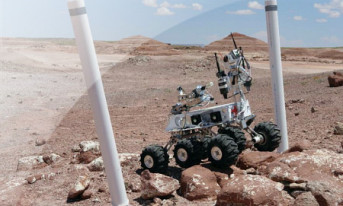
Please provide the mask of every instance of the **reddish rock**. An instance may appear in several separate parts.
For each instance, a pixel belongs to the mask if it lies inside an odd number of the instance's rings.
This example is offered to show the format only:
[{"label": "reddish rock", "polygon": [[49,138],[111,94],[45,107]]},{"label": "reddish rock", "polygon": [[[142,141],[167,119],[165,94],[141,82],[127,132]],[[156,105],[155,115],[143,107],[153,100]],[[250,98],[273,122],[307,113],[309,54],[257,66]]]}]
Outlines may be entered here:
[{"label": "reddish rock", "polygon": [[294,203],[294,206],[319,206],[319,205],[314,196],[313,196],[311,192],[304,192],[297,196],[297,197]]},{"label": "reddish rock", "polygon": [[301,140],[295,143],[286,151],[283,153],[297,152],[295,151],[301,152],[305,150],[307,150],[311,149],[311,142],[305,139],[304,139],[302,140]]},{"label": "reddish rock", "polygon": [[132,174],[128,175],[128,178],[125,178],[125,182],[127,183],[128,187],[128,189],[132,191],[133,192],[140,192],[141,190],[141,185],[140,176],[134,173],[135,174]]},{"label": "reddish rock", "polygon": [[87,152],[82,152],[78,155],[78,159],[79,163],[87,164],[91,162],[98,157],[100,156],[96,154],[95,154],[91,151],[85,151]]},{"label": "reddish rock", "polygon": [[221,188],[217,182],[217,179],[214,173],[210,171],[210,170],[199,165],[197,165],[187,169],[182,172],[180,181],[181,183],[181,193],[186,199],[191,200],[197,200],[201,199],[210,200],[215,200]]},{"label": "reddish rock", "polygon": [[272,152],[267,152],[249,151],[245,151],[239,155],[237,166],[242,169],[247,169],[252,168],[256,169],[261,165],[265,163],[267,163],[266,164],[275,160],[279,155],[279,154]]},{"label": "reddish rock", "polygon": [[32,184],[36,182],[37,181],[42,179],[42,175],[40,174],[32,176],[31,176],[27,178],[26,179],[29,184]]},{"label": "reddish rock", "polygon": [[284,181],[293,183],[296,182],[304,182],[304,180],[300,179],[297,175],[288,165],[281,162],[278,162],[276,161],[271,163],[267,166],[265,171],[263,171],[267,177],[273,180],[278,182],[282,182]]},{"label": "reddish rock", "polygon": [[84,191],[81,195],[81,199],[88,199],[92,197],[93,193],[91,190],[88,189]]},{"label": "reddish rock", "polygon": [[328,78],[328,80],[330,87],[336,87],[343,86],[343,76],[339,75],[336,75],[339,73],[335,72],[337,73],[333,75],[329,75]]},{"label": "reddish rock", "polygon": [[39,168],[43,167],[47,165],[44,161],[43,158],[43,156],[27,156],[29,157],[24,157],[19,159],[18,162],[17,169],[18,171],[27,170],[38,168]]},{"label": "reddish rock", "polygon": [[170,195],[180,187],[179,181],[175,179],[162,174],[156,173],[151,173],[147,170],[144,170],[141,175],[141,197],[144,199],[151,199],[155,197],[164,197]]},{"label": "reddish rock", "polygon": [[307,182],[307,189],[310,190],[320,205],[336,205],[343,202],[343,182],[339,180],[340,174],[342,174],[343,156],[342,154],[338,154],[332,151],[326,150],[309,150],[302,152],[296,152],[285,154],[279,158],[274,162],[280,162],[288,165],[297,175],[300,179]]},{"label": "reddish rock", "polygon": [[69,191],[68,195],[68,199],[74,199],[78,197],[88,188],[90,183],[90,179],[86,176],[79,176],[77,180],[73,186]]},{"label": "reddish rock", "polygon": [[292,205],[294,200],[283,190],[284,186],[280,183],[275,182],[263,176],[253,175],[240,175],[235,177],[224,186],[220,192],[217,199],[217,206],[236,205],[286,205]]}]

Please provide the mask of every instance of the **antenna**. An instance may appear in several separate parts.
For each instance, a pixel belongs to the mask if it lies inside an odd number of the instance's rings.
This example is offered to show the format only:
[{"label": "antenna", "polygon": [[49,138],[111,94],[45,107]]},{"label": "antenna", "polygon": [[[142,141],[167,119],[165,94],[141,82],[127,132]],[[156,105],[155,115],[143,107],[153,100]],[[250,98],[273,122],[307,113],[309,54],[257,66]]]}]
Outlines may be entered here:
[{"label": "antenna", "polygon": [[231,31],[231,36],[236,50],[238,47],[237,46],[232,32]]}]

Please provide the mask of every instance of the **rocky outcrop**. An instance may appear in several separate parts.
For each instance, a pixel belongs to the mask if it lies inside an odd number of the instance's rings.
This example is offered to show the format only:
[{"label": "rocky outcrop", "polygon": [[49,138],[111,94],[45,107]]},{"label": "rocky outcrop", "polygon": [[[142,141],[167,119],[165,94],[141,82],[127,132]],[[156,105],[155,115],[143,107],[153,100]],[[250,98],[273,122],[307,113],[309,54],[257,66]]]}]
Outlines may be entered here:
[{"label": "rocky outcrop", "polygon": [[343,74],[339,72],[333,72],[333,75],[329,75],[328,78],[329,86],[332,87],[336,87],[343,86]]},{"label": "rocky outcrop", "polygon": [[70,190],[68,194],[68,199],[73,199],[77,198],[84,193],[84,192],[89,186],[90,185],[90,181],[89,177],[85,176],[79,176],[77,180],[73,186]]},{"label": "rocky outcrop", "polygon": [[197,165],[187,169],[182,172],[180,183],[181,183],[181,193],[186,199],[191,200],[197,200],[201,199],[210,200],[215,200],[221,188],[217,182],[217,179],[215,174],[208,169],[203,167],[199,165]]},{"label": "rocky outcrop", "polygon": [[221,206],[233,204],[234,205],[290,205],[293,203],[293,199],[283,190],[284,188],[283,184],[275,182],[263,176],[253,175],[238,175],[229,181],[222,189],[219,194],[217,198],[217,205]]},{"label": "rocky outcrop", "polygon": [[151,199],[155,197],[164,197],[170,195],[180,187],[179,181],[175,179],[162,174],[155,173],[151,173],[147,170],[144,170],[141,174],[141,197],[144,199]]}]

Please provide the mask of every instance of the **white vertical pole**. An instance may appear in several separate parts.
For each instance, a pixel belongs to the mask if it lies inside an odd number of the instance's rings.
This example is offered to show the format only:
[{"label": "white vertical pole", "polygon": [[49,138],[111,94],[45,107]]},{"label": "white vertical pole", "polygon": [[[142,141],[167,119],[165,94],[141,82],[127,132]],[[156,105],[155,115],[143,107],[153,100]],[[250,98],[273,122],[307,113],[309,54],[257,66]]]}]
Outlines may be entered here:
[{"label": "white vertical pole", "polygon": [[266,18],[269,48],[270,64],[272,76],[272,85],[274,100],[275,116],[277,124],[281,131],[281,135],[282,137],[280,145],[277,152],[283,152],[288,149],[288,141],[287,126],[285,105],[284,94],[283,80],[282,69],[281,57],[280,42],[279,28],[277,6],[277,0],[266,0],[265,3]]},{"label": "white vertical pole", "polygon": [[129,203],[126,193],[125,187],[117,151],[109,113],[98,64],[90,28],[86,11],[85,5],[83,0],[68,0],[68,6],[72,24],[83,70],[88,93],[90,100],[94,116],[96,129],[100,142],[100,147],[104,163],[112,201],[112,205],[128,205]]}]

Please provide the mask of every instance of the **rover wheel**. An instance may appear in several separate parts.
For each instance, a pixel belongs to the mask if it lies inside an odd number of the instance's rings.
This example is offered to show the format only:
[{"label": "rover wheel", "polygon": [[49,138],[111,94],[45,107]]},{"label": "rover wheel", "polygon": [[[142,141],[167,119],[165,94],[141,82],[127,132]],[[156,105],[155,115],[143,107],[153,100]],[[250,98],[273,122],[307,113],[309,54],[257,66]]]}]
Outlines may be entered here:
[{"label": "rover wheel", "polygon": [[208,158],[208,154],[207,150],[208,152],[208,147],[211,140],[211,136],[207,135],[203,138],[202,142],[203,152],[202,159],[204,159]]},{"label": "rover wheel", "polygon": [[217,136],[212,139],[209,145],[208,149],[208,153],[209,159],[214,166],[221,168],[225,168],[235,163],[236,160],[239,154],[239,152],[238,147],[233,138],[232,138],[225,134],[218,134]]},{"label": "rover wheel", "polygon": [[238,147],[239,152],[241,153],[246,147],[246,138],[244,132],[240,129],[236,127],[227,127],[219,129],[218,133],[223,134],[225,134],[233,138],[235,141]]},{"label": "rover wheel", "polygon": [[281,141],[281,136],[280,131],[275,124],[274,124],[270,122],[262,122],[255,126],[254,131],[259,134],[263,136],[264,140],[264,141],[255,144],[254,146],[260,151],[272,151],[276,149],[279,145]]},{"label": "rover wheel", "polygon": [[169,160],[169,156],[167,152],[162,146],[156,145],[150,145],[146,147],[145,147],[142,152],[140,162],[141,160],[141,165],[143,169],[147,169],[151,172],[165,172],[168,166]]},{"label": "rover wheel", "polygon": [[189,167],[200,163],[203,151],[202,148],[202,142],[193,138],[189,139],[183,139],[177,142],[174,149],[174,157],[176,161],[176,162],[180,167],[187,168]]}]

